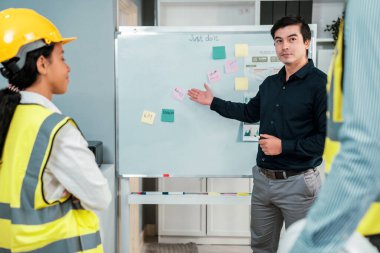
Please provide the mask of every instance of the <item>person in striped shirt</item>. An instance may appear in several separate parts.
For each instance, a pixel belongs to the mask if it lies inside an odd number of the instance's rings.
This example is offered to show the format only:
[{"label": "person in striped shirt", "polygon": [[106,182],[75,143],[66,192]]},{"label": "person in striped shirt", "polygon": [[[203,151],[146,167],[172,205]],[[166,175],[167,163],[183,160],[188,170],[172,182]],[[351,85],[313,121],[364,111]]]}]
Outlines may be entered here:
[{"label": "person in striped shirt", "polygon": [[[380,37],[378,30],[380,26],[380,0],[369,0],[364,2],[348,0],[346,11],[346,19],[344,25],[344,55],[342,63],[343,69],[343,122],[337,137],[340,144],[340,151],[333,161],[331,172],[321,190],[318,199],[312,207],[306,218],[304,226],[290,251],[281,251],[281,245],[279,252],[302,253],[330,253],[341,252],[344,245],[353,233],[372,203],[379,199],[380,193],[380,129],[378,125],[380,121],[380,108],[379,104],[380,92],[380,48],[378,44]],[[362,248],[360,252],[369,252]]]}]

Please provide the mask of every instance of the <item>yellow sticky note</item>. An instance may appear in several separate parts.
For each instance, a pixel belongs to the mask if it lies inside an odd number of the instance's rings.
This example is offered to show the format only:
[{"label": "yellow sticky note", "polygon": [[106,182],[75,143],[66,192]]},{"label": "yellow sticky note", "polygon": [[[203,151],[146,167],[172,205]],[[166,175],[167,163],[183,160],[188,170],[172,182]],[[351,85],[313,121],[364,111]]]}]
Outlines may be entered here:
[{"label": "yellow sticky note", "polygon": [[144,111],[141,118],[141,122],[143,123],[150,124],[152,125],[154,121],[155,117],[155,113],[150,111],[144,110]]},{"label": "yellow sticky note", "polygon": [[235,44],[235,56],[238,57],[244,57],[248,56],[248,44]]},{"label": "yellow sticky note", "polygon": [[244,91],[248,90],[248,78],[246,77],[236,77],[235,80],[235,90],[238,91]]}]

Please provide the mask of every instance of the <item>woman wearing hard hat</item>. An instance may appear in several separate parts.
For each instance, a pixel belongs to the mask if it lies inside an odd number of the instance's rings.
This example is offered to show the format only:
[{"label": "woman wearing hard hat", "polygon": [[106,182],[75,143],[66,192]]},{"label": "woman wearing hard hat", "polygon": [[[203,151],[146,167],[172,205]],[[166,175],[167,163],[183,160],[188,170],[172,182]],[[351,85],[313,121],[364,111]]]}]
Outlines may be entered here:
[{"label": "woman wearing hard hat", "polygon": [[111,196],[106,179],[102,175],[86,142],[72,119],[63,115],[51,101],[53,95],[66,93],[70,69],[64,58],[63,45],[76,39],[74,38],[62,38],[60,32],[48,19],[29,9],[7,9],[0,12],[0,50],[1,74],[10,81],[8,87],[0,91],[0,243],[0,252],[52,252],[56,253],[81,252],[103,252],[99,231],[98,219],[93,211],[106,208],[111,200]]}]

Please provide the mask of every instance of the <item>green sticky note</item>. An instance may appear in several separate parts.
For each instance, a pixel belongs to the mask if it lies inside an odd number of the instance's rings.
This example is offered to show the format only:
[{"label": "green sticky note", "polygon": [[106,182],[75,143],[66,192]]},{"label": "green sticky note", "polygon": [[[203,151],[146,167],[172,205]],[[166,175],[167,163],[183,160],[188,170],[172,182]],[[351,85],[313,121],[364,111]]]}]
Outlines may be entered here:
[{"label": "green sticky note", "polygon": [[213,47],[213,59],[225,59],[226,57],[226,55],[225,46],[215,46],[217,47]]},{"label": "green sticky note", "polygon": [[174,109],[162,109],[161,120],[163,122],[174,122]]}]

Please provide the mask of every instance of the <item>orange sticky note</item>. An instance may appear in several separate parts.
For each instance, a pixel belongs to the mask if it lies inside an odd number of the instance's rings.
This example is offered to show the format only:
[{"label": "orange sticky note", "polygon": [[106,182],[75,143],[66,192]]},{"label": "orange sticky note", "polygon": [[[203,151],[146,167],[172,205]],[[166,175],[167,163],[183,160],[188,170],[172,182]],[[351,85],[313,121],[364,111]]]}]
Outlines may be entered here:
[{"label": "orange sticky note", "polygon": [[248,78],[246,77],[236,77],[235,80],[235,90],[238,91],[244,91],[248,90]]}]

